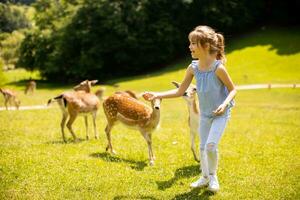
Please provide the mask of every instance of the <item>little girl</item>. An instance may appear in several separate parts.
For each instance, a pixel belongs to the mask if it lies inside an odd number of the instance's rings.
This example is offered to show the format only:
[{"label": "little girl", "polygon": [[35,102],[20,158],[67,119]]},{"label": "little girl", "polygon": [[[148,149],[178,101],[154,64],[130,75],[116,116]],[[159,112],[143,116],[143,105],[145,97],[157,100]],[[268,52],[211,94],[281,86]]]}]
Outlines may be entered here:
[{"label": "little girl", "polygon": [[151,99],[162,98],[172,98],[182,96],[192,81],[194,76],[196,80],[198,99],[199,97],[200,117],[200,128],[199,128],[201,144],[200,145],[200,154],[202,175],[199,180],[191,184],[191,188],[203,187],[208,186],[208,191],[217,192],[220,188],[217,176],[218,154],[218,145],[225,128],[230,115],[231,108],[233,105],[233,99],[236,94],[236,89],[224,65],[226,61],[224,50],[224,38],[222,34],[216,32],[211,28],[207,26],[197,26],[194,30],[190,32],[188,38],[190,43],[189,48],[190,49],[192,58],[194,59],[187,69],[182,83],[178,89],[161,92],[145,92],[153,95]]}]

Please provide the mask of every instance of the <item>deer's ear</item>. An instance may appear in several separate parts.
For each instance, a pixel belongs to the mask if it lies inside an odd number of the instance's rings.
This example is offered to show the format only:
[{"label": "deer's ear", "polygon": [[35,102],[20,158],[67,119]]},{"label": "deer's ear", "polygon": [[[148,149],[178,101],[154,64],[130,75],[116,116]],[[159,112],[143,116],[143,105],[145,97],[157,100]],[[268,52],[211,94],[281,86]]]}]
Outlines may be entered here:
[{"label": "deer's ear", "polygon": [[98,81],[99,80],[92,80],[90,81],[91,85],[95,85]]},{"label": "deer's ear", "polygon": [[153,95],[148,93],[144,93],[142,96],[145,100],[150,101],[151,101],[150,98],[154,96]]},{"label": "deer's ear", "polygon": [[172,84],[176,86],[175,87],[179,88],[180,85],[181,84],[175,81],[172,81]]},{"label": "deer's ear", "polygon": [[88,80],[85,80],[81,82],[77,85],[75,87],[82,85],[83,85],[87,84],[85,83],[89,81]]}]

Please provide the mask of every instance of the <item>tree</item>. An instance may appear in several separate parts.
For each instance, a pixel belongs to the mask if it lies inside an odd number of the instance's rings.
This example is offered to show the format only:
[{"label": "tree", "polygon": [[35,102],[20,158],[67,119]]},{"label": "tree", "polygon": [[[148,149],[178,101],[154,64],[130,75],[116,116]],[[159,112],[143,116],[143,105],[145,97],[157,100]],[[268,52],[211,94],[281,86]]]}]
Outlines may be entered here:
[{"label": "tree", "polygon": [[4,3],[8,3],[17,4],[24,4],[28,5],[36,1],[34,0],[0,0]]},{"label": "tree", "polygon": [[5,77],[3,73],[3,67],[4,63],[2,59],[0,57],[0,86],[4,83],[5,79]]},{"label": "tree", "polygon": [[26,69],[33,71],[34,69],[38,69],[42,72],[53,69],[50,67],[48,68],[47,62],[49,62],[49,56],[53,50],[53,44],[50,37],[50,31],[44,30],[46,31],[32,31],[27,33],[20,47],[20,56],[17,65],[19,67],[23,67]]},{"label": "tree", "polygon": [[0,33],[3,32],[12,32],[15,30],[21,29],[23,28],[27,28],[31,27],[31,23],[27,18],[25,14],[25,8],[22,7],[9,4],[6,4],[0,3]]},{"label": "tree", "polygon": [[97,78],[104,81],[113,78],[145,73],[150,70],[157,69],[181,55],[187,52],[187,35],[196,25],[206,24],[225,34],[235,34],[240,31],[249,29],[259,23],[264,22],[265,10],[267,1],[254,0],[250,1],[244,0],[230,0],[226,1],[214,0],[105,0],[98,1],[89,0],[38,0],[34,5],[37,11],[36,22],[38,28],[27,35],[21,47],[21,56],[17,65],[30,69],[39,69],[43,77],[64,82],[69,81],[76,82],[83,79],[92,78]]},{"label": "tree", "polygon": [[[48,78],[62,79],[76,81],[85,78],[92,78],[96,73],[98,78],[104,80],[112,77],[123,76],[141,73],[161,64],[167,62],[182,51],[186,39],[181,39],[182,37],[186,38],[185,27],[180,23],[180,18],[185,10],[186,4],[181,1],[165,0],[161,0],[149,1],[145,0],[139,1],[135,0],[129,1],[116,0],[112,1],[96,1],[86,0],[76,13],[69,23],[65,23],[65,26],[56,26],[51,19],[54,15],[41,16],[39,27],[52,30],[49,40],[54,43],[46,44],[51,46],[51,51],[46,53],[48,56],[39,64],[32,64],[40,69],[42,74]],[[53,12],[52,2],[44,2],[38,10],[45,8],[44,13],[61,13],[59,12]],[[25,43],[38,42],[34,47],[43,48],[39,44],[39,37],[37,33],[24,40]],[[40,61],[38,51],[36,48],[34,58],[28,60],[35,62]],[[27,63],[26,56],[21,56],[20,65]],[[25,52],[27,48],[22,48],[25,55],[31,54]],[[57,76],[57,74],[63,74],[63,76]],[[34,39],[31,37],[38,37]],[[31,44],[24,45],[24,47]]]},{"label": "tree", "polygon": [[19,56],[19,49],[22,39],[23,41],[24,36],[21,32],[15,31],[11,34],[7,35],[7,37],[3,40],[0,43],[0,56],[4,62],[4,69],[9,69],[14,68],[18,60]]}]

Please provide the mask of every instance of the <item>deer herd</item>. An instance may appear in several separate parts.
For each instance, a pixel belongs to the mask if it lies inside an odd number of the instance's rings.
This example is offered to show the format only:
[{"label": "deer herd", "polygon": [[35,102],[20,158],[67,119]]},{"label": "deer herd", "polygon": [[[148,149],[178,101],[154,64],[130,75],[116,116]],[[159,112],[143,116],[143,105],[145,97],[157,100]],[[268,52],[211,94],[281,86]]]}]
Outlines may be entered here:
[{"label": "deer herd", "polygon": [[[107,123],[105,129],[107,140],[107,144],[106,151],[110,151],[110,153],[115,154],[111,139],[111,130],[118,122],[130,128],[133,128],[139,131],[145,140],[148,146],[148,153],[150,166],[154,164],[155,158],[152,148],[152,134],[159,125],[160,121],[160,113],[161,99],[148,100],[152,97],[146,94],[138,95],[130,90],[122,91],[118,91],[107,97],[102,96],[105,90],[106,89],[102,88],[93,93],[91,89],[97,82],[97,80],[85,80],[73,88],[73,91],[66,91],[48,100],[47,105],[48,106],[54,102],[57,103],[62,113],[62,119],[60,124],[63,142],[67,142],[65,134],[65,125],[76,143],[78,139],[72,127],[73,123],[79,115],[83,115],[84,117],[86,133],[86,139],[89,140],[90,138],[88,130],[88,115],[92,116],[94,132],[94,136],[97,140],[99,138],[99,134],[97,130],[96,121],[97,113],[101,106],[101,101]],[[192,84],[184,94],[183,97],[186,101],[189,113],[188,119],[188,123],[190,130],[190,140],[191,148],[195,161],[200,162],[196,152],[195,140],[198,134],[199,120],[199,111],[196,102],[196,87]],[[0,92],[3,94],[6,110],[8,110],[8,103],[19,109],[20,102],[15,91],[8,89],[0,89]],[[24,93],[27,94],[34,94],[36,90],[36,81],[30,80],[26,85]],[[174,81],[173,84],[177,87],[179,87],[180,83]],[[141,96],[145,101],[139,100]],[[146,102],[150,102],[149,106]]]}]

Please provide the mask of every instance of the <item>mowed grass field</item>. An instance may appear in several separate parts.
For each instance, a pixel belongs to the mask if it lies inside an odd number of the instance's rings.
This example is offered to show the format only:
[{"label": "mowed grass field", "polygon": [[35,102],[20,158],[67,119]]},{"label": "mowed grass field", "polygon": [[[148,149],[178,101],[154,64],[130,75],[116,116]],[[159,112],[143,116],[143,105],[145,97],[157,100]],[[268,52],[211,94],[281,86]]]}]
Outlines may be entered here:
[{"label": "mowed grass field", "polygon": [[[61,113],[56,104],[45,110],[0,111],[0,199],[156,199],[299,199],[300,195],[300,147],[300,89],[286,88],[288,89],[266,89],[246,91],[239,91],[236,100],[236,105],[232,111],[232,116],[220,144],[219,180],[221,185],[221,191],[215,195],[209,193],[204,189],[190,189],[189,184],[200,176],[199,164],[194,161],[189,146],[189,129],[187,125],[188,112],[185,102],[180,98],[163,100],[161,108],[161,126],[153,135],[153,149],[156,156],[155,166],[149,166],[148,161],[147,145],[139,132],[117,125],[112,132],[112,139],[117,155],[110,155],[104,151],[107,143],[104,131],[106,120],[101,107],[97,121],[100,139],[85,140],[84,120],[81,116],[75,121],[74,128],[77,136],[82,139],[79,143],[73,143],[71,135],[67,134],[69,140],[67,144],[62,142],[60,127]],[[229,41],[227,48],[228,69],[236,85],[256,83],[300,83],[300,57],[300,31],[291,29],[270,29],[266,28]],[[149,90],[159,91],[172,88],[171,81],[175,80],[179,81],[183,78],[185,69],[191,59],[187,58],[159,72],[127,79],[111,80],[120,86],[116,88],[109,85],[100,85],[107,88],[105,97],[117,90],[131,89],[138,92]],[[6,72],[5,88],[13,88],[17,90],[23,105],[37,105],[45,104],[47,100],[72,87],[39,82],[36,94],[27,96],[23,94],[25,80],[30,77],[39,78],[38,73],[29,73],[23,70]],[[90,119],[90,135],[93,136],[92,124]],[[0,105],[3,106],[3,98],[0,98]],[[101,86],[96,86],[94,90]]]}]

